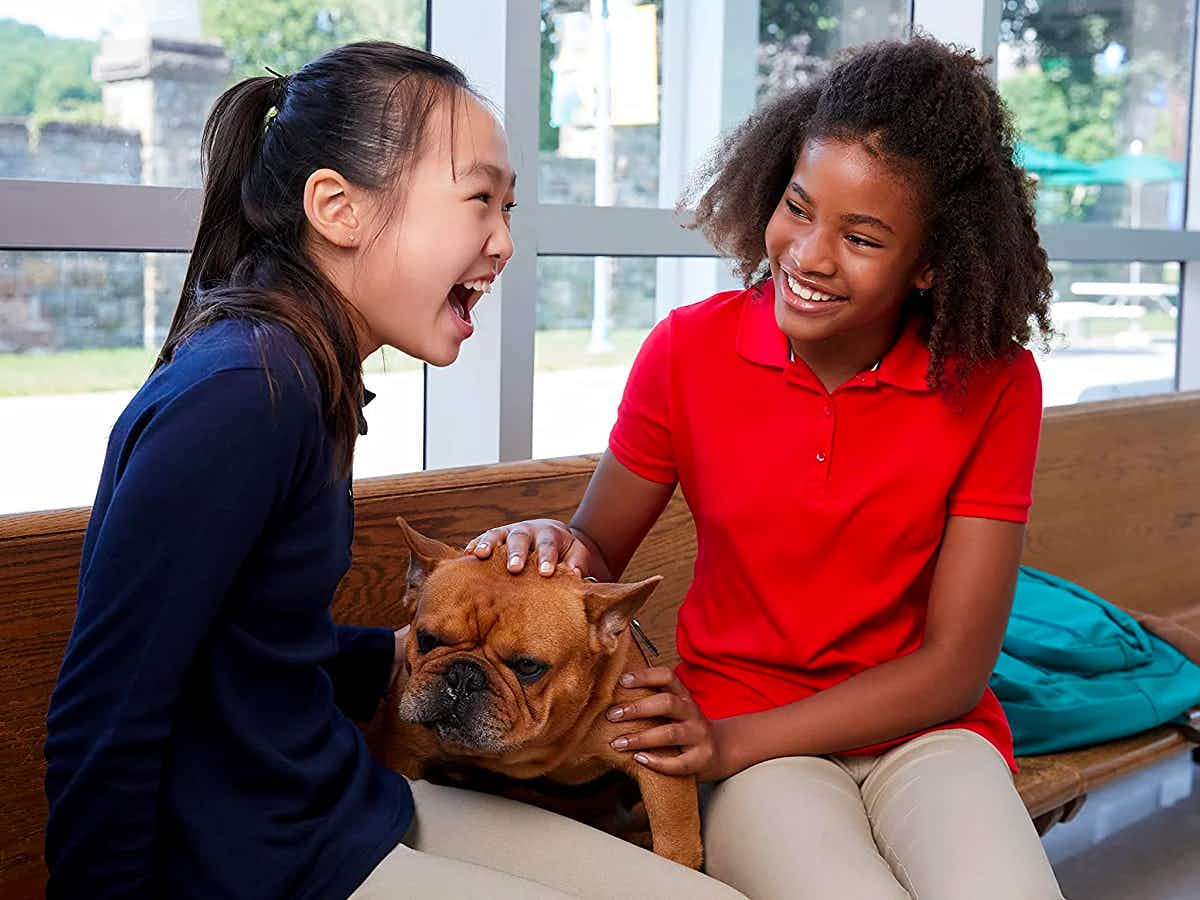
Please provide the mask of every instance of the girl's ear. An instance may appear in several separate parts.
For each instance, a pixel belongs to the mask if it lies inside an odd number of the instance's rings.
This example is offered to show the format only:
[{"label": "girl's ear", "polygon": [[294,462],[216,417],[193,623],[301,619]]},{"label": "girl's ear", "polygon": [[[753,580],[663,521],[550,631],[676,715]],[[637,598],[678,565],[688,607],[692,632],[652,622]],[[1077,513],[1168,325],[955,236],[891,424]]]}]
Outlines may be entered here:
[{"label": "girl's ear", "polygon": [[313,172],[306,181],[303,201],[305,214],[312,228],[333,245],[344,248],[352,248],[358,245],[362,228],[361,202],[355,189],[334,169],[322,168]]},{"label": "girl's ear", "polygon": [[919,271],[913,286],[920,290],[926,290],[933,286],[934,278],[934,273],[931,266],[926,265]]}]

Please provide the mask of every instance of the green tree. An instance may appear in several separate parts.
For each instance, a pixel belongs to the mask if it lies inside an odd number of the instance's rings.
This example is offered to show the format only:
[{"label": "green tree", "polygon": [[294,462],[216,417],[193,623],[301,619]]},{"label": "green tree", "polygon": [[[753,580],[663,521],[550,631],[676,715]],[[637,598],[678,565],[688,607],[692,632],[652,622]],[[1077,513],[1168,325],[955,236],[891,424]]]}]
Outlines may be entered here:
[{"label": "green tree", "polygon": [[231,80],[263,74],[265,65],[285,74],[295,71],[327,50],[347,42],[369,39],[385,39],[421,47],[425,46],[424,3],[420,0],[202,0],[202,17],[207,35],[222,42],[232,62]]},{"label": "green tree", "polygon": [[[1024,139],[1033,146],[1088,163],[1120,154],[1134,137],[1142,139],[1148,151],[1182,160],[1187,145],[1186,120],[1191,32],[1187,25],[1187,0],[1138,0],[1137,4],[1112,0],[1016,0],[1003,6],[1000,40],[1014,53],[1021,73],[1002,82],[1001,91]],[[1085,221],[1099,213],[1100,187],[1068,189],[1042,188],[1038,203],[1044,218]]]},{"label": "green tree", "polygon": [[35,117],[43,118],[59,114],[76,116],[85,111],[99,113],[100,89],[91,78],[90,65],[97,48],[96,42],[62,39],[47,35],[40,28],[10,19],[0,19],[0,46],[5,50],[0,56],[0,116]]},{"label": "green tree", "polygon": [[[1186,145],[1186,116],[1172,115],[1172,109],[1184,107],[1188,91],[1192,33],[1187,26],[1188,8],[1187,0],[1139,0],[1136,4],[1111,0],[1013,0],[1002,7],[1001,38],[1031,70],[1040,68],[1048,82],[1039,98],[1057,105],[1064,102],[1074,114],[1068,118],[1066,131],[1054,136],[1055,145],[1046,142],[1044,133],[1035,138],[1033,120],[1046,115],[1041,109],[1011,103],[1018,124],[1035,145],[1087,161],[1117,152],[1131,137],[1142,137],[1151,151],[1181,159]],[[1111,49],[1119,60],[1116,73],[1097,62]],[[1146,134],[1123,133],[1133,125],[1135,110],[1144,116],[1139,126]],[[1161,103],[1161,110],[1148,127],[1144,118],[1149,107]],[[1092,148],[1101,144],[1106,148],[1099,156]]]},{"label": "green tree", "polygon": [[841,47],[838,43],[841,18],[832,14],[834,6],[826,0],[760,0],[760,42],[782,42],[793,36],[802,34],[808,37],[807,52],[813,56],[825,58]]},{"label": "green tree", "polygon": [[1016,116],[1024,140],[1037,148],[1047,150],[1084,162],[1092,162],[1115,155],[1119,150],[1118,115],[1127,81],[1124,76],[1108,76],[1083,82],[1057,81],[1036,69],[1030,69],[1002,82],[1001,91],[1006,103]]}]

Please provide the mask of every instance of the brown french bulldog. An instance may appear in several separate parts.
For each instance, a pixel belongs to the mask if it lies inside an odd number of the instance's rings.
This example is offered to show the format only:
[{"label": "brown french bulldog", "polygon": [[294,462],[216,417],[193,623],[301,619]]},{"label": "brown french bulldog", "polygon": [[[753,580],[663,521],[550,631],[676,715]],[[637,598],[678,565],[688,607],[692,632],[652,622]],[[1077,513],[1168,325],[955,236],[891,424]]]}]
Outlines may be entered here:
[{"label": "brown french bulldog", "polygon": [[656,577],[634,584],[586,582],[563,566],[551,577],[540,576],[531,565],[519,576],[507,572],[503,553],[483,561],[416,532],[402,519],[397,519],[411,553],[404,612],[412,620],[404,666],[368,733],[373,749],[390,766],[413,780],[471,768],[524,781],[539,779],[558,785],[586,785],[616,770],[637,781],[650,827],[654,852],[691,868],[701,866],[702,850],[695,778],[658,774],[611,748],[610,742],[623,733],[650,727],[662,720],[612,724],[604,715],[609,708],[652,693],[644,689],[625,689],[617,683],[621,674],[644,665],[627,626],[662,578]]}]

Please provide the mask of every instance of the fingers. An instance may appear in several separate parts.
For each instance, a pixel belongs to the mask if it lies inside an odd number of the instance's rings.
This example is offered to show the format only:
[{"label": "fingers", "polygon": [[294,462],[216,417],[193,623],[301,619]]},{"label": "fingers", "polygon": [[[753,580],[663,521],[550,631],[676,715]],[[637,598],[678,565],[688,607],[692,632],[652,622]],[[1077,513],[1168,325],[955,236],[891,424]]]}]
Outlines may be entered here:
[{"label": "fingers", "polygon": [[699,712],[692,700],[669,691],[661,691],[655,694],[609,710],[606,715],[609,721],[617,722],[659,717],[681,720],[698,717]]},{"label": "fingers", "polygon": [[529,533],[524,522],[492,529],[469,541],[465,548],[466,554],[472,554],[480,559],[490,558],[494,550],[503,547],[509,557],[507,567],[513,573],[523,571],[530,544]]},{"label": "fingers", "polygon": [[680,776],[693,775],[702,775],[707,768],[709,754],[699,748],[693,748],[677,755],[648,752],[638,752],[633,755],[634,760],[645,767],[664,774]]},{"label": "fingers", "polygon": [[593,574],[590,570],[591,556],[587,546],[573,536],[573,540],[567,549],[562,560],[568,569],[572,571],[581,578]]},{"label": "fingers", "polygon": [[523,571],[532,549],[536,551],[539,573],[548,576],[553,575],[564,553],[572,551],[571,562],[581,575],[586,574],[586,565],[581,564],[579,557],[586,558],[587,548],[575,549],[576,541],[566,526],[556,520],[540,519],[523,521],[489,530],[468,542],[464,551],[481,559],[486,559],[502,545],[507,556],[506,565],[509,572],[518,573]]},{"label": "fingers", "polygon": [[522,524],[509,529],[506,542],[507,566],[509,572],[516,573],[523,571],[529,552],[532,540],[529,532]]},{"label": "fingers", "polygon": [[656,689],[665,689],[683,698],[688,698],[689,694],[677,677],[673,669],[663,666],[659,666],[623,674],[618,681],[623,687],[630,688],[642,687]]},{"label": "fingers", "polygon": [[535,540],[537,552],[539,575],[553,575],[559,560],[559,551],[557,535],[552,529],[543,527],[537,530]]},{"label": "fingers", "polygon": [[702,723],[697,720],[690,720],[682,722],[674,722],[650,728],[640,732],[623,735],[612,741],[611,745],[614,749],[623,751],[642,750],[654,750],[663,748],[678,747],[686,749],[703,741],[707,733]]},{"label": "fingers", "polygon": [[508,526],[491,529],[471,540],[465,547],[465,552],[476,556],[482,560],[490,557],[494,548],[504,544],[509,530]]}]

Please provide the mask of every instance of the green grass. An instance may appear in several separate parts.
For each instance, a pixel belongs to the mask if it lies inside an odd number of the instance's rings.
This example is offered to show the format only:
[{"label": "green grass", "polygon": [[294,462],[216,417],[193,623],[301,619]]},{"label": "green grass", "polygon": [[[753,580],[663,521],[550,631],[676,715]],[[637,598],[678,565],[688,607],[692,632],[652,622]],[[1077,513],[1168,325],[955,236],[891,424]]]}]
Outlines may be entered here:
[{"label": "green grass", "polygon": [[627,366],[631,363],[647,333],[644,329],[623,329],[610,332],[609,340],[613,348],[610,352],[589,352],[590,331],[586,329],[541,330],[535,334],[535,369],[539,372],[549,372],[583,368]]},{"label": "green grass", "polygon": [[[1164,311],[1151,311],[1138,320],[1093,319],[1084,323],[1083,334],[1088,337],[1102,337],[1114,335],[1131,328],[1135,323],[1140,329],[1155,336],[1174,335],[1177,330],[1177,320]],[[1053,319],[1053,306],[1050,313]]]},{"label": "green grass", "polygon": [[[50,395],[136,389],[144,380],[153,365],[155,353],[138,348],[119,348],[40,353],[0,353],[0,396]],[[585,329],[539,331],[535,337],[535,365],[538,372],[559,371],[581,368],[629,365],[646,333],[641,330],[617,330],[610,335],[613,351],[604,353],[588,353],[589,332]],[[420,363],[393,349],[370,356],[364,367],[368,373],[417,371]]]},{"label": "green grass", "polygon": [[[46,395],[137,389],[151,369],[155,354],[138,348],[71,351],[52,353],[0,354],[0,396]],[[588,351],[589,329],[540,330],[535,336],[535,368],[537,372],[559,372],[582,368],[629,366],[647,332],[640,329],[622,329],[610,333],[611,351],[594,353]],[[396,350],[387,349],[368,358],[363,369],[369,373],[395,373],[416,371],[421,364]],[[1176,321],[1165,313],[1155,311],[1147,314],[1139,323],[1142,329],[1158,336],[1175,332]],[[1096,320],[1085,324],[1085,336],[1098,337],[1111,335],[1130,327],[1126,321]]]},{"label": "green grass", "polygon": [[156,353],[139,348],[121,348],[72,351],[51,353],[0,354],[0,396],[78,393],[136,388],[145,378],[153,365]]}]

